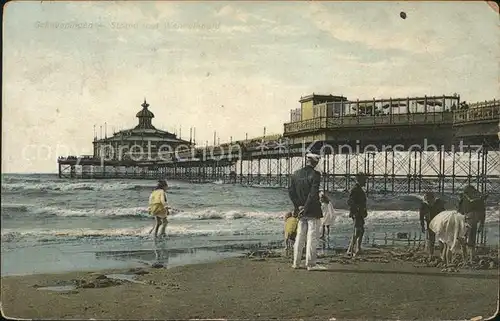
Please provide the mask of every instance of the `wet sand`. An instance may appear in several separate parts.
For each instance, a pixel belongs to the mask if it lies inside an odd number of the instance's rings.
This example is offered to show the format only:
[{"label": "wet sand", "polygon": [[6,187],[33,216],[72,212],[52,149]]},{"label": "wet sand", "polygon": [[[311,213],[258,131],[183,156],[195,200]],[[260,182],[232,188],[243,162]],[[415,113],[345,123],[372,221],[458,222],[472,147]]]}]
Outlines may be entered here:
[{"label": "wet sand", "polygon": [[[169,269],[149,266],[141,269],[18,276],[2,277],[2,308],[5,316],[22,318],[169,319],[210,318],[245,319],[289,319],[293,318],[346,319],[418,319],[425,320],[448,319],[470,319],[477,316],[490,317],[497,309],[499,283],[498,278],[498,256],[490,257],[491,266],[481,270],[462,268],[450,272],[439,267],[423,266],[436,264],[426,261],[421,254],[400,250],[378,250],[372,249],[356,260],[337,255],[320,257],[320,262],[329,267],[327,271],[292,270],[289,259],[268,251],[257,251],[252,257],[232,258],[217,262],[177,267]],[[65,286],[58,291],[44,290],[39,287],[52,285]],[[116,273],[127,274],[118,276],[122,280],[110,279]]]}]

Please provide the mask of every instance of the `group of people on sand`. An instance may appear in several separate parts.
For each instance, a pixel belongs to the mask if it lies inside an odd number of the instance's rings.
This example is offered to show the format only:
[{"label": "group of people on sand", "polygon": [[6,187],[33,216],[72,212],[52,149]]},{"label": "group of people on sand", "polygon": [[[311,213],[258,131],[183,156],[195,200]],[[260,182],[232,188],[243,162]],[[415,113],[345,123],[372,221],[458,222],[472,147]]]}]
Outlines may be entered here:
[{"label": "group of people on sand", "polygon": [[[285,247],[287,252],[293,247],[293,269],[305,268],[309,270],[321,270],[325,268],[316,264],[318,241],[325,238],[325,228],[329,232],[329,228],[335,218],[332,202],[320,188],[321,174],[315,169],[319,162],[320,156],[309,152],[306,156],[306,165],[292,175],[288,191],[294,210],[285,216]],[[448,263],[458,243],[462,248],[465,262],[467,248],[472,262],[476,243],[476,234],[478,230],[482,230],[484,226],[486,208],[485,203],[487,196],[482,195],[477,189],[470,185],[465,188],[460,198],[458,209],[454,211],[445,211],[445,202],[430,192],[425,194],[420,207],[420,220],[422,232],[426,234],[426,247],[431,258],[434,254],[436,236],[441,244],[442,253],[440,257]],[[367,216],[367,197],[363,188],[366,184],[367,176],[363,173],[357,173],[355,186],[351,189],[348,200],[349,216],[353,222],[353,233],[346,253],[354,257],[361,253],[361,246],[365,230],[365,220]],[[306,251],[305,265],[301,264],[304,247]],[[322,235],[318,238],[320,227],[322,227]]]},{"label": "group of people on sand", "polygon": [[[306,166],[296,171],[292,176],[288,190],[290,199],[295,209],[286,215],[285,228],[285,246],[288,251],[293,246],[293,269],[305,268],[309,270],[321,270],[325,268],[316,264],[318,239],[325,239],[325,229],[328,237],[330,228],[335,219],[332,201],[324,192],[320,191],[321,173],[315,169],[319,162],[320,156],[309,152],[306,156]],[[367,216],[367,201],[366,194],[363,188],[366,183],[366,175],[359,172],[356,176],[356,183],[350,193],[348,201],[349,211],[349,217],[353,220],[354,230],[348,250],[348,254],[355,256],[360,253],[362,240],[364,233],[365,220]],[[305,265],[300,264],[305,246],[306,252]],[[322,234],[319,238],[320,228],[322,228]]]},{"label": "group of people on sand", "polygon": [[467,185],[461,195],[456,211],[445,211],[445,203],[441,198],[437,197],[431,192],[426,192],[420,207],[420,221],[422,232],[426,234],[426,247],[430,258],[434,256],[436,237],[440,243],[441,253],[440,258],[447,263],[451,263],[453,253],[459,247],[462,251],[463,260],[467,262],[467,252],[469,252],[469,259],[470,263],[474,260],[477,234],[478,230],[483,232],[486,214],[486,200],[488,195],[484,195],[471,185]]},{"label": "group of people on sand", "polygon": [[[287,251],[293,249],[293,269],[306,268],[310,270],[325,269],[316,264],[317,252],[317,247],[319,240],[329,236],[330,227],[336,219],[332,201],[320,188],[321,176],[320,172],[315,169],[319,162],[320,156],[309,152],[306,156],[306,166],[296,171],[291,177],[288,193],[294,208],[293,212],[286,213],[285,222],[285,247]],[[473,260],[476,241],[476,232],[484,228],[485,214],[486,210],[485,201],[488,195],[482,195],[474,186],[468,185],[465,189],[460,198],[458,209],[454,211],[445,211],[445,202],[430,192],[425,193],[420,208],[420,221],[422,232],[426,234],[426,244],[430,257],[434,256],[435,243],[437,237],[441,246],[441,258],[447,262],[458,244],[462,249],[464,261],[468,248],[471,262]],[[356,183],[350,192],[348,200],[349,216],[353,222],[353,233],[346,253],[354,257],[361,252],[361,246],[365,230],[365,220],[367,216],[367,197],[363,188],[366,184],[367,175],[359,172],[356,176]],[[149,198],[149,213],[155,217],[155,224],[149,233],[153,231],[155,237],[166,235],[167,219],[169,212],[166,193],[168,186],[167,182],[161,179]],[[301,262],[304,246],[306,251],[305,266]],[[318,235],[322,227],[321,237]]]}]

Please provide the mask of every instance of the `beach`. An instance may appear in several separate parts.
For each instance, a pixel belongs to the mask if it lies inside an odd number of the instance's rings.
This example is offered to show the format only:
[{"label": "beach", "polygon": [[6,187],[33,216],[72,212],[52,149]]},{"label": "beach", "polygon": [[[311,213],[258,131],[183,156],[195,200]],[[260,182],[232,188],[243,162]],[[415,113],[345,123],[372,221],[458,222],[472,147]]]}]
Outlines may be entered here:
[{"label": "beach", "polygon": [[[344,257],[340,254],[323,255],[318,259],[329,269],[324,271],[293,270],[290,266],[290,259],[271,251],[272,255],[255,254],[245,257],[231,258],[214,262],[175,267],[169,269],[150,266],[145,268],[2,277],[2,304],[4,316],[21,318],[108,319],[188,319],[207,318],[240,319],[321,319],[325,320],[358,319],[448,320],[457,319],[470,319],[477,316],[488,317],[496,312],[498,297],[498,255],[496,259],[497,268],[483,269],[460,268],[449,273],[438,267],[425,267],[415,262],[425,260],[423,255],[402,249],[385,250],[369,249],[361,257],[353,259]],[[61,291],[44,290],[44,286],[62,285]],[[111,281],[126,277],[130,277],[128,281]],[[419,257],[412,261],[403,258],[409,256]],[[87,287],[91,283],[96,287]]]}]

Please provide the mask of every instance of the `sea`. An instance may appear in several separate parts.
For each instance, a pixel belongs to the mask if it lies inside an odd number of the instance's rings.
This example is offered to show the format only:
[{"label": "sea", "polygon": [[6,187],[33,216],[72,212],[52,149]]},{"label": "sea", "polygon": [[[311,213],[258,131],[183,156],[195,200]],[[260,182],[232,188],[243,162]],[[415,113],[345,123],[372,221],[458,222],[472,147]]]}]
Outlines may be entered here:
[{"label": "sea", "polygon": [[[60,179],[54,174],[2,174],[1,199],[1,276],[137,267],[147,264],[160,263],[167,268],[175,266],[213,261],[244,254],[255,247],[271,245],[280,246],[283,242],[284,214],[292,208],[286,189],[272,186],[244,186],[222,183],[218,181],[200,184],[173,181],[169,181],[168,201],[172,209],[167,230],[167,238],[157,240],[149,233],[155,221],[147,212],[149,195],[157,183],[153,180],[74,180]],[[413,240],[421,238],[418,212],[421,196],[416,194],[398,195],[369,194],[365,238],[368,244],[383,244],[399,233],[406,233]],[[352,232],[352,222],[348,217],[346,193],[339,191],[330,193],[337,216],[328,240],[320,243],[320,252],[347,246]],[[489,195],[486,222],[487,244],[499,244],[499,195]],[[457,196],[447,194],[443,196],[449,210],[456,208]],[[407,240],[395,240],[404,244]]]}]

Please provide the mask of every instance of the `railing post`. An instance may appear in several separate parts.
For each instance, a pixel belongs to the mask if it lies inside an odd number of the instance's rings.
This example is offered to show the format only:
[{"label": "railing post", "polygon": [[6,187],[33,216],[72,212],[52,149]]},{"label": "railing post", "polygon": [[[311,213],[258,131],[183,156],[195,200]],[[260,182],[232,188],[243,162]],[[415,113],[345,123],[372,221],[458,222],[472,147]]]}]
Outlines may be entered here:
[{"label": "railing post", "polygon": [[388,123],[393,124],[394,121],[392,104],[392,96],[389,101],[389,106],[390,122]]},{"label": "railing post", "polygon": [[356,114],[357,124],[359,124],[359,99],[357,99],[356,110]]},{"label": "railing post", "polygon": [[[428,111],[427,106],[427,97],[425,94],[424,99],[424,107],[425,121],[427,121],[427,115]],[[435,118],[435,115],[434,116]]]}]

